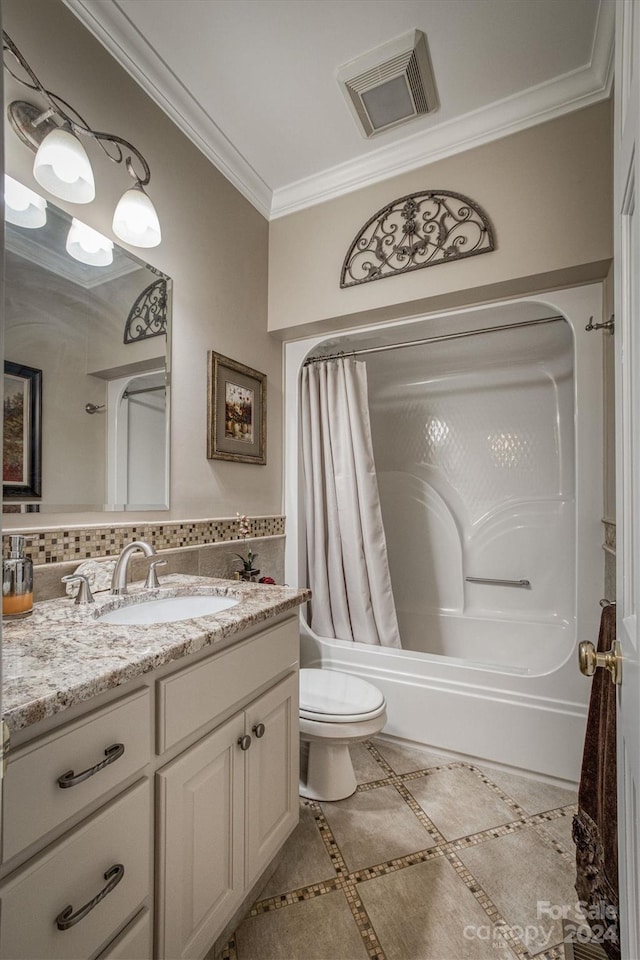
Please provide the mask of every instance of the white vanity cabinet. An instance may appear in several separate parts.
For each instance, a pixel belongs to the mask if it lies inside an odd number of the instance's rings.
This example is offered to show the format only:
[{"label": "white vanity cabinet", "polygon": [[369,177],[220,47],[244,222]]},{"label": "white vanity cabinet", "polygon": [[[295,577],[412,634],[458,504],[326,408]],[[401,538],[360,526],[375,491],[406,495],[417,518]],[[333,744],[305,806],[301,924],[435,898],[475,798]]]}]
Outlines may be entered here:
[{"label": "white vanity cabinet", "polygon": [[66,960],[92,957],[140,907],[149,891],[150,838],[148,781],[142,781],[121,796],[13,874],[3,883],[1,893],[0,952],[4,960],[23,958],[45,958],[49,960]]},{"label": "white vanity cabinet", "polygon": [[[265,662],[273,677],[294,666],[294,670],[180,755],[158,772],[159,846],[158,956],[167,960],[202,958],[298,822],[298,720],[297,629],[284,624],[235,649],[233,688],[247,692],[260,674],[265,679]],[[223,700],[232,697],[224,666],[209,681]],[[169,687],[176,680],[194,693],[203,678],[187,674],[167,681]]]},{"label": "white vanity cabinet", "polygon": [[158,956],[171,958],[203,956],[242,898],[244,887],[243,856],[244,814],[244,759],[237,742],[244,732],[244,721],[241,714],[211,733],[159,773],[159,855]]},{"label": "white vanity cabinet", "polygon": [[[0,960],[153,960],[202,959],[237,912],[298,821],[298,620],[291,613],[269,626],[248,629],[218,653],[208,649],[166,665],[69,712],[26,728],[10,747],[3,787],[3,852],[0,870]],[[74,922],[67,927],[65,909]]]},{"label": "white vanity cabinet", "polygon": [[59,826],[135,773],[143,770],[152,757],[150,689],[142,687],[129,696],[120,697],[102,709],[90,710],[79,719],[33,739],[9,754],[9,764],[3,787],[3,808],[2,861],[6,862]]},{"label": "white vanity cabinet", "polygon": [[253,738],[250,747],[246,752],[245,794],[246,800],[245,868],[248,888],[265,869],[297,823],[299,814],[299,735],[298,731],[299,703],[298,674],[287,678],[248,706],[245,715],[245,732]]},{"label": "white vanity cabinet", "polygon": [[[9,752],[9,762],[3,781],[2,873],[6,875],[0,884],[0,957],[4,960],[41,957],[50,960],[91,957],[114,937],[142,907],[149,895],[152,865],[152,830],[150,784],[144,773],[152,757],[150,689],[143,687],[39,736],[34,726],[34,737]],[[100,808],[101,799],[111,800]]]}]

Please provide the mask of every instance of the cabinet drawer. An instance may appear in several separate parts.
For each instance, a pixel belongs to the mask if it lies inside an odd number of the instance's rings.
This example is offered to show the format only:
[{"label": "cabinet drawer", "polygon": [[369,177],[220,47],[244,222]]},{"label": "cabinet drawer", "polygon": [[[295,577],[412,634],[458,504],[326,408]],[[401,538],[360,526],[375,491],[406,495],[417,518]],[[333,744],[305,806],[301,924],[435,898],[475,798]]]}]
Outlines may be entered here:
[{"label": "cabinet drawer", "polygon": [[98,960],[149,960],[152,956],[152,928],[150,911],[145,907],[127,926],[123,932],[115,939],[99,957]]},{"label": "cabinet drawer", "polygon": [[[9,877],[0,887],[2,922],[0,930],[0,959],[5,960],[22,960],[26,958],[42,958],[48,960],[81,960],[95,955],[98,951],[142,904],[150,892],[150,784],[144,780],[81,825],[59,842]],[[74,914],[91,901],[106,886],[105,873],[119,863],[125,868],[121,881],[81,919],[67,930],[58,929],[57,918],[70,905]]]},{"label": "cabinet drawer", "polygon": [[[144,767],[151,755],[150,709],[150,691],[146,688],[93,713],[9,754],[9,763],[3,786],[3,860],[6,861]],[[64,788],[58,782],[60,777],[71,770],[77,776],[107,759],[104,751],[113,746],[112,755],[119,754],[118,744],[124,746],[124,752],[106,766],[87,778]]]},{"label": "cabinet drawer", "polygon": [[251,694],[258,688],[296,663],[299,658],[299,631],[297,618],[293,618],[223,652],[158,682],[158,752],[162,753]]}]

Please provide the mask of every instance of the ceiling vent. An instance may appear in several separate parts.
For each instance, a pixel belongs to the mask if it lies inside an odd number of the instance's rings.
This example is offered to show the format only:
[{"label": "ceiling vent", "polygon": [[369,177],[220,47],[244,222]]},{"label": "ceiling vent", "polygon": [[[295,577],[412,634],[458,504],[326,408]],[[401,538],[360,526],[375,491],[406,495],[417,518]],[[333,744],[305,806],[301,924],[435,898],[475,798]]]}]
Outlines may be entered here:
[{"label": "ceiling vent", "polygon": [[436,110],[438,106],[436,91],[425,35],[422,31],[413,30],[347,63],[338,70],[337,78],[349,106],[364,136],[368,138],[403,123]]}]

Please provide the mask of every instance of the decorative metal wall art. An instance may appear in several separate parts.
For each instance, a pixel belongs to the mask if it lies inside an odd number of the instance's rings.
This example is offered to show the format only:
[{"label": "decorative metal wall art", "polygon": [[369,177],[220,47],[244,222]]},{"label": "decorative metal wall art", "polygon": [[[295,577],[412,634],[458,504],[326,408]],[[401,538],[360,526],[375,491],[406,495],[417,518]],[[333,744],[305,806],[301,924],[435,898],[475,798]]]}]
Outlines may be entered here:
[{"label": "decorative metal wall art", "polygon": [[167,327],[167,282],[165,278],[159,278],[143,290],[134,303],[125,324],[124,339],[125,344],[131,343],[165,334]]},{"label": "decorative metal wall art", "polygon": [[402,197],[378,211],[363,227],[351,245],[343,263],[340,284],[342,288],[412,271],[436,264],[468,257],[492,251],[495,247],[492,227],[485,213],[474,201],[463,195],[447,191],[426,191]]}]

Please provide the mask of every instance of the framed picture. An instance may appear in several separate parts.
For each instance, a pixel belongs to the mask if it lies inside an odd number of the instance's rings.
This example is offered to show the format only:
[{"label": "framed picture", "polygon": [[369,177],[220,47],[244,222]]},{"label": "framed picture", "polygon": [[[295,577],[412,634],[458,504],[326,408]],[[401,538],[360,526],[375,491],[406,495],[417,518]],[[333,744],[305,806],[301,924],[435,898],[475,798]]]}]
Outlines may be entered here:
[{"label": "framed picture", "polygon": [[41,427],[42,401],[42,370],[6,361],[4,365],[3,471],[3,498],[17,498],[40,497],[42,492],[41,473],[42,444]]},{"label": "framed picture", "polygon": [[256,370],[213,351],[208,351],[207,458],[266,465],[266,375]]}]

